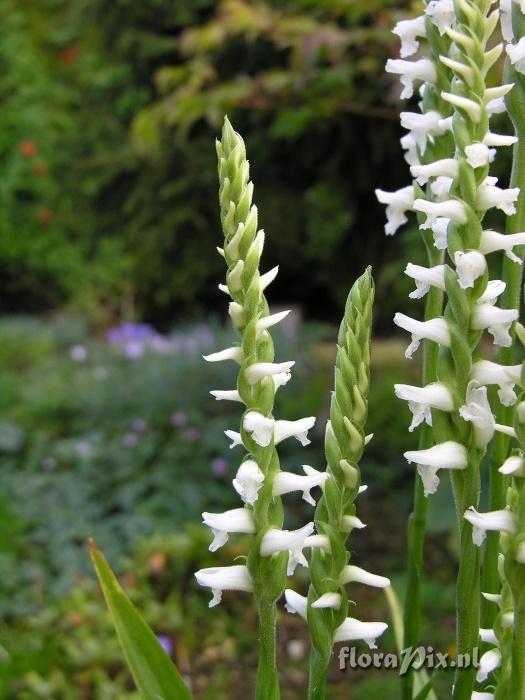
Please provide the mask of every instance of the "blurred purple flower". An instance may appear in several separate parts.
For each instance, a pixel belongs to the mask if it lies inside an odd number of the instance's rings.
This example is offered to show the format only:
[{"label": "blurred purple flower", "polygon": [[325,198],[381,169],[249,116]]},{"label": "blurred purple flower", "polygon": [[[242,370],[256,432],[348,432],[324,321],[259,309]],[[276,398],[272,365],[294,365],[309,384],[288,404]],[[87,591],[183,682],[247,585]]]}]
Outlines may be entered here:
[{"label": "blurred purple flower", "polygon": [[42,464],[43,468],[49,471],[50,471],[56,468],[57,464],[57,462],[55,458],[48,456],[50,457],[47,457],[42,460]]},{"label": "blurred purple flower", "polygon": [[136,446],[138,442],[138,439],[136,435],[132,433],[126,433],[122,438],[122,446],[128,448],[132,448]]},{"label": "blurred purple flower", "polygon": [[140,418],[137,418],[133,420],[132,424],[132,428],[135,433],[143,433],[147,431],[148,427],[148,425],[146,421]]},{"label": "blurred purple flower", "polygon": [[190,427],[183,432],[183,438],[188,442],[195,442],[199,440],[201,436],[201,431],[196,428]]},{"label": "blurred purple flower", "polygon": [[228,468],[227,462],[221,458],[214,458],[211,462],[210,466],[212,472],[214,476],[221,477],[225,476],[227,474]]},{"label": "blurred purple flower", "polygon": [[87,358],[87,351],[84,346],[80,345],[75,345],[70,348],[69,355],[72,360],[76,362],[84,362]]},{"label": "blurred purple flower", "polygon": [[176,427],[184,427],[188,422],[188,417],[186,413],[179,411],[172,414],[170,418],[170,422]]},{"label": "blurred purple flower", "polygon": [[173,644],[169,636],[162,634],[158,634],[157,638],[161,646],[164,650],[168,656],[171,656],[173,652]]}]

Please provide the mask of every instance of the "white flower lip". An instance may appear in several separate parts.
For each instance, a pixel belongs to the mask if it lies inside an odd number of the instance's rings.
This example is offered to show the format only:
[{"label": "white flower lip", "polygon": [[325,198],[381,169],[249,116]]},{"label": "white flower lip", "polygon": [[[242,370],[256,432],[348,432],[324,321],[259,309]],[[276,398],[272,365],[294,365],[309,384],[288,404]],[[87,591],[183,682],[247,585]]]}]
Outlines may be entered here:
[{"label": "white flower lip", "polygon": [[401,59],[388,59],[385,68],[386,72],[400,75],[400,80],[404,88],[401,94],[401,99],[411,98],[413,94],[413,85],[415,81],[435,83],[437,76],[435,67],[432,61],[426,58],[413,61],[408,61]]},{"label": "white flower lip", "polygon": [[382,635],[388,627],[387,623],[379,622],[363,622],[349,616],[335,631],[334,642],[353,641],[364,640],[372,650],[376,648],[376,639]]},{"label": "white flower lip", "polygon": [[505,291],[506,285],[505,281],[499,280],[490,280],[481,296],[478,298],[476,303],[486,303],[491,305],[495,305],[499,296]]},{"label": "white flower lip", "polygon": [[447,200],[439,202],[434,202],[422,199],[415,199],[413,206],[414,209],[427,215],[427,221],[419,227],[422,229],[432,228],[437,218],[446,218],[460,224],[465,224],[467,221],[467,215],[463,204],[457,200]]},{"label": "white flower lip", "polygon": [[516,401],[517,397],[514,391],[514,385],[520,381],[521,365],[501,365],[494,362],[483,360],[475,362],[472,366],[471,378],[480,384],[487,385],[498,385],[500,388],[498,393],[501,403],[506,406],[512,406]]},{"label": "white flower lip", "polygon": [[439,112],[431,110],[425,113],[411,112],[401,112],[400,117],[402,127],[410,131],[415,142],[423,155],[425,152],[428,141],[433,142],[435,136],[443,135],[448,127],[448,123],[444,120]]},{"label": "white flower lip", "polygon": [[313,602],[311,607],[317,609],[324,608],[328,608],[339,609],[341,602],[341,594],[334,592],[327,592],[320,596],[318,599]]},{"label": "white flower lip", "polygon": [[498,470],[501,474],[517,476],[521,477],[525,477],[525,460],[523,456],[515,455],[509,456]]},{"label": "white flower lip", "polygon": [[227,542],[229,533],[240,533],[253,534],[255,531],[255,525],[251,514],[246,508],[238,508],[219,513],[212,513],[204,512],[202,515],[204,524],[210,527],[214,535],[214,539],[210,545],[209,550],[213,552],[217,550]]},{"label": "white flower lip", "polygon": [[437,473],[439,469],[465,469],[468,462],[468,457],[466,448],[462,445],[454,441],[446,441],[427,449],[404,452],[404,456],[408,462],[417,464],[419,473],[422,479],[424,488],[425,496],[435,493],[439,484],[439,480]]},{"label": "white flower lip", "polygon": [[510,60],[510,61],[517,71],[522,74],[525,74],[525,36],[519,39],[518,44],[507,44],[505,48]]},{"label": "white flower lip", "polygon": [[502,531],[510,533],[515,532],[516,528],[515,518],[511,511],[507,510],[502,510],[480,513],[471,506],[464,514],[464,518],[472,525],[473,529],[472,537],[474,545],[481,546],[485,538],[487,531]]},{"label": "white flower lip", "polygon": [[458,161],[452,158],[447,158],[428,163],[430,164],[412,166],[410,169],[412,175],[421,186],[425,185],[431,177],[445,176],[451,178],[456,178],[458,174]]},{"label": "white flower lip", "polygon": [[521,246],[525,245],[525,232],[521,232],[512,234],[503,234],[490,230],[484,230],[481,235],[480,250],[482,253],[487,254],[500,250],[504,251],[507,257],[518,264],[523,264],[523,259],[517,256],[513,251],[514,246]]},{"label": "white flower lip", "polygon": [[304,446],[305,446],[311,443],[307,436],[307,432],[312,428],[316,420],[314,416],[311,416],[293,421],[279,420],[275,422],[274,435],[275,445],[290,437],[294,437]]},{"label": "white flower lip", "polygon": [[244,403],[237,390],[211,390],[210,393],[218,401],[223,400],[227,400]]},{"label": "white flower lip", "polygon": [[488,165],[494,158],[496,152],[485,144],[478,142],[469,145],[465,147],[466,162],[474,169]]},{"label": "white flower lip", "polygon": [[441,35],[443,35],[447,29],[451,27],[455,19],[455,14],[453,0],[431,0],[425,8],[425,14],[430,18],[432,22],[438,29]]},{"label": "white flower lip", "polygon": [[288,550],[289,552],[288,575],[292,575],[298,563],[308,568],[308,563],[302,551],[305,544],[305,538],[312,534],[314,530],[314,523],[310,522],[301,528],[296,530],[282,530],[274,528],[269,529],[262,538],[260,549],[261,556],[269,556],[275,553]]},{"label": "white flower lip", "polygon": [[428,425],[432,425],[431,408],[435,408],[443,411],[450,412],[454,410],[454,403],[450,390],[444,385],[440,383],[432,383],[423,387],[419,387],[403,384],[394,384],[394,390],[397,398],[407,401],[414,418],[408,430],[411,432],[422,423],[425,421]]},{"label": "white flower lip", "polygon": [[385,588],[390,585],[390,579],[380,575],[373,574],[360,567],[352,565],[348,565],[343,568],[341,579],[341,583],[344,584],[352,582],[361,583],[370,586],[381,588]]},{"label": "white flower lip", "polygon": [[243,426],[246,431],[251,434],[252,439],[260,446],[267,447],[272,441],[274,433],[275,419],[266,417],[257,411],[248,411],[244,417],[243,422]]},{"label": "white flower lip", "polygon": [[489,674],[501,665],[501,652],[497,649],[490,649],[481,656],[478,669],[476,676],[477,683],[482,683],[487,679]]},{"label": "white flower lip", "polygon": [[476,204],[478,208],[484,211],[493,207],[500,209],[506,214],[510,216],[516,213],[516,209],[515,204],[518,198],[520,191],[518,187],[505,189],[495,186],[496,178],[488,177],[480,185],[477,192]]},{"label": "white flower lip", "polygon": [[419,44],[417,37],[426,37],[425,21],[423,15],[412,19],[399,21],[395,26],[392,32],[400,38],[401,42],[401,46],[400,53],[402,59],[412,55],[417,51]]},{"label": "white flower lip", "polygon": [[394,323],[411,334],[412,340],[405,353],[407,358],[411,358],[413,354],[417,349],[422,339],[428,339],[438,343],[447,347],[450,345],[450,334],[446,320],[440,317],[423,321],[419,321],[399,312],[394,315]]},{"label": "white flower lip", "polygon": [[208,362],[217,362],[225,360],[233,360],[241,364],[243,356],[242,349],[240,346],[232,346],[234,347],[227,348],[221,351],[204,356],[202,358]]},{"label": "white flower lip", "polygon": [[495,344],[500,346],[507,347],[512,344],[512,339],[509,333],[509,329],[512,323],[518,319],[519,313],[517,309],[502,309],[487,303],[477,304],[471,318],[471,325],[473,329],[478,330],[487,329],[493,336]]},{"label": "white flower lip", "polygon": [[311,489],[317,486],[322,486],[329,477],[329,473],[316,470],[307,465],[303,465],[304,476],[288,472],[280,472],[275,475],[274,479],[272,492],[274,496],[280,496],[295,491],[302,491],[304,500],[308,503],[314,506],[315,502],[310,493]]},{"label": "white flower lip", "polygon": [[390,193],[380,189],[375,190],[376,197],[380,203],[386,205],[386,210],[387,222],[385,225],[385,235],[394,235],[400,226],[408,221],[406,212],[412,208],[414,200],[414,195],[413,186],[411,185]]},{"label": "white flower lip", "polygon": [[256,502],[259,492],[262,487],[265,478],[257,463],[252,459],[247,459],[240,466],[235,477],[232,482],[235,490],[240,496],[244,503],[252,505]]},{"label": "white flower lip", "polygon": [[480,386],[475,380],[471,380],[467,386],[466,404],[460,407],[459,412],[461,416],[464,420],[472,423],[475,437],[476,444],[480,449],[485,449],[492,438],[496,427],[495,417],[492,412],[488,399],[486,386]]},{"label": "white flower lip", "polygon": [[454,255],[454,260],[458,277],[459,286],[463,289],[472,288],[476,280],[483,275],[487,268],[486,260],[483,254],[476,250],[472,250],[467,252],[460,251],[456,251]]},{"label": "white flower lip", "polygon": [[305,620],[307,620],[307,598],[299,594],[295,591],[291,589],[286,589],[284,590],[286,602],[285,606],[288,612],[292,614],[297,614]]},{"label": "white flower lip", "polygon": [[245,373],[246,379],[249,384],[253,384],[267,377],[282,374],[282,373],[289,374],[291,369],[294,365],[296,361],[286,361],[288,362],[276,363],[267,363],[263,362],[259,363],[255,363],[246,368]]},{"label": "white flower lip", "polygon": [[221,602],[222,590],[236,590],[250,592],[253,590],[250,576],[246,565],[235,565],[224,567],[212,567],[199,570],[194,574],[199,584],[212,589],[213,597],[208,606],[213,607]]}]

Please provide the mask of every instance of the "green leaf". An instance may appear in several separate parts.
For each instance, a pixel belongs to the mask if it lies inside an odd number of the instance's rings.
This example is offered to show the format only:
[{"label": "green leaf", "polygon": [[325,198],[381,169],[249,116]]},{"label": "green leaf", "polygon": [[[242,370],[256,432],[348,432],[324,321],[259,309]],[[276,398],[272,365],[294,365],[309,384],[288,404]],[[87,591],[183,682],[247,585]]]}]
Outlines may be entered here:
[{"label": "green leaf", "polygon": [[433,685],[431,680],[429,680],[419,693],[415,696],[413,700],[425,700],[429,697],[432,690]]},{"label": "green leaf", "polygon": [[95,569],[121,645],[127,662],[141,696],[146,700],[191,700],[192,696],[177,669],[163,649],[155,635],[124,593],[101,551],[96,546],[91,538],[89,544],[91,558]]}]

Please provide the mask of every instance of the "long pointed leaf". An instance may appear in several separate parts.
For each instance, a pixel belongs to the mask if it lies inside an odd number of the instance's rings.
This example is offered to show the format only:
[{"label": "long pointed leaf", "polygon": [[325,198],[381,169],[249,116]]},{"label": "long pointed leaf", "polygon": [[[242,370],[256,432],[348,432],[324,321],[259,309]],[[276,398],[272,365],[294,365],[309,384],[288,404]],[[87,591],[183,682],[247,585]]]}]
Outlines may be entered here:
[{"label": "long pointed leaf", "polygon": [[105,558],[90,538],[89,545],[91,558],[97,575],[127,662],[141,696],[146,700],[192,700],[192,696],[177,669],[160,644],[154,633],[124,593]]}]

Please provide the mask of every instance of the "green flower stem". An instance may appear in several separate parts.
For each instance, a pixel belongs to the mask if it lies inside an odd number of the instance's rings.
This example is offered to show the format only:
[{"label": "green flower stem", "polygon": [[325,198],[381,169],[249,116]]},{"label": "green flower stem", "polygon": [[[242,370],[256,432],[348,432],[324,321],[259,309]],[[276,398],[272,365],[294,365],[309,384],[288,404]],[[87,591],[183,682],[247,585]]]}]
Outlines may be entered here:
[{"label": "green flower stem", "polygon": [[259,624],[259,656],[257,673],[256,678],[256,699],[279,700],[280,696],[280,691],[276,660],[276,607],[275,603],[271,601],[260,601],[258,606]]},{"label": "green flower stem", "polygon": [[[520,187],[520,193],[516,207],[516,214],[507,218],[507,234],[525,231],[525,76],[517,72],[507,58],[504,82],[515,84],[506,100],[507,109],[512,120],[518,141],[514,146],[510,187]],[[494,437],[490,469],[490,483],[489,510],[499,510],[505,506],[507,479],[499,473],[498,469],[507,457],[510,445],[510,438],[498,432]],[[523,268],[503,255],[502,278],[507,284],[501,299],[503,308],[520,308]],[[488,533],[485,553],[482,591],[497,592],[499,585],[497,563],[499,548],[499,533]],[[511,346],[499,348],[497,361],[505,366],[516,363],[515,342]],[[524,35],[525,21],[520,8],[513,2],[513,28],[517,39]],[[504,406],[496,402],[496,422],[507,425],[512,422],[512,408]],[[497,612],[494,605],[489,603],[484,605],[483,624],[484,628],[492,628]],[[515,254],[523,259],[524,247],[514,249]],[[511,337],[515,338],[515,331],[511,328]]]}]

